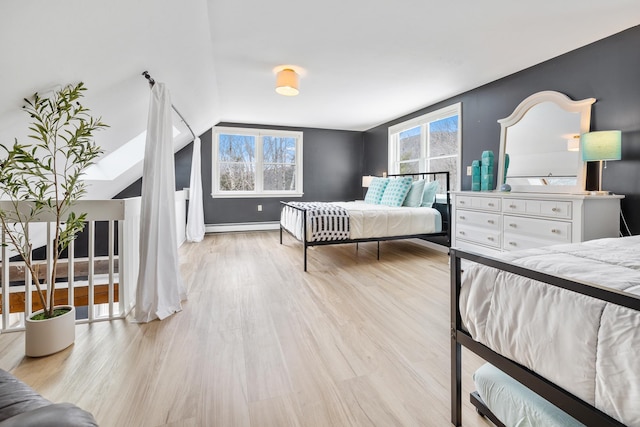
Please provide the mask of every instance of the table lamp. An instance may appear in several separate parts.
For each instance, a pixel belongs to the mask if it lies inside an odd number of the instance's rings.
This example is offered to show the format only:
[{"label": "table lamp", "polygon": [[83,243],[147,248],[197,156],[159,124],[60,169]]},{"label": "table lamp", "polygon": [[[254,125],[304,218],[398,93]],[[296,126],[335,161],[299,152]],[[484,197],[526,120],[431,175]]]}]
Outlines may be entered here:
[{"label": "table lamp", "polygon": [[[599,161],[598,194],[607,194],[608,192],[602,190],[602,184],[603,162],[610,160],[621,160],[621,131],[615,130],[609,131],[596,131],[583,134],[580,138],[582,157],[583,161]],[[604,168],[607,167],[605,162]]]}]

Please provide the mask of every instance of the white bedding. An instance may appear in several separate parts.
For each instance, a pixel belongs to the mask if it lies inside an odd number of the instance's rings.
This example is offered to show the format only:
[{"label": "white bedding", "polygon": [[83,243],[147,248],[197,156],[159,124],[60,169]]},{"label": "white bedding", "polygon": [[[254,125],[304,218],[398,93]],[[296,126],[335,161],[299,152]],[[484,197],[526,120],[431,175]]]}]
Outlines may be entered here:
[{"label": "white bedding", "polygon": [[[415,208],[409,207],[392,207],[361,202],[331,202],[332,205],[336,205],[347,210],[349,214],[350,239],[359,239],[435,233],[442,231],[442,220],[439,211],[433,208],[419,207]],[[281,220],[282,225],[302,241],[301,228],[301,216],[294,213],[288,215],[284,214]],[[310,241],[310,230],[307,226],[307,240]]]},{"label": "white bedding", "polygon": [[436,209],[423,207],[391,207],[383,205],[370,204],[361,202],[335,202],[334,204],[344,208],[349,212],[351,239],[369,238],[434,233],[441,231],[441,215]]},{"label": "white bedding", "polygon": [[[466,266],[463,278],[460,303],[462,321],[473,338],[503,355],[524,365],[629,426],[640,426],[640,312],[600,301],[484,266]],[[533,269],[593,283],[640,295],[640,236],[621,238],[596,240],[578,244],[553,246],[502,254],[504,260]]]}]

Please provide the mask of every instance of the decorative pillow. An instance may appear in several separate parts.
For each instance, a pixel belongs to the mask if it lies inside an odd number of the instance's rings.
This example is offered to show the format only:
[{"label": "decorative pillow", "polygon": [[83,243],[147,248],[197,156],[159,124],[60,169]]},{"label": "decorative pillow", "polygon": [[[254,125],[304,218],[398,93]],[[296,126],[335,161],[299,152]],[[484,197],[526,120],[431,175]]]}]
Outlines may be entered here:
[{"label": "decorative pillow", "polygon": [[411,188],[413,180],[411,177],[403,177],[399,178],[391,179],[385,190],[380,204],[389,206],[398,207],[402,206],[407,194]]},{"label": "decorative pillow", "polygon": [[425,184],[423,194],[421,205],[423,207],[432,207],[435,200],[437,191],[439,187],[439,181],[435,180]]},{"label": "decorative pillow", "polygon": [[390,180],[389,178],[374,177],[369,186],[364,200],[367,203],[376,204],[380,204],[382,198],[385,190]]},{"label": "decorative pillow", "polygon": [[412,207],[420,207],[422,202],[424,187],[426,183],[425,179],[421,179],[413,182],[409,191],[403,203],[403,206]]}]

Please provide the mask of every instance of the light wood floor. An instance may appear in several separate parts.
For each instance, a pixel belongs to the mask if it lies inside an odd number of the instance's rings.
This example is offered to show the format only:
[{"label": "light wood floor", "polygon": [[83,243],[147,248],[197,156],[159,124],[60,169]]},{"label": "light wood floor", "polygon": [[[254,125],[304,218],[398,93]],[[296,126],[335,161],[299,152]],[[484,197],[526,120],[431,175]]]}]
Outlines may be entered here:
[{"label": "light wood floor", "polygon": [[[357,252],[354,244],[310,249],[309,273],[302,272],[302,246],[288,235],[280,246],[277,231],[210,235],[200,244],[185,244],[181,249],[181,269],[189,290],[189,300],[183,304],[183,311],[161,322],[135,324],[125,320],[78,326],[76,344],[61,353],[42,359],[24,358],[24,333],[0,334],[0,367],[9,370],[52,401],[70,401],[92,412],[101,426],[245,426],[257,427],[320,426],[449,426],[449,277],[447,256],[410,240],[381,243],[381,260],[376,262],[375,243],[362,244]],[[466,352],[463,359],[465,402],[472,387],[470,374],[483,362]],[[489,426],[467,403],[462,414],[465,427]]]}]

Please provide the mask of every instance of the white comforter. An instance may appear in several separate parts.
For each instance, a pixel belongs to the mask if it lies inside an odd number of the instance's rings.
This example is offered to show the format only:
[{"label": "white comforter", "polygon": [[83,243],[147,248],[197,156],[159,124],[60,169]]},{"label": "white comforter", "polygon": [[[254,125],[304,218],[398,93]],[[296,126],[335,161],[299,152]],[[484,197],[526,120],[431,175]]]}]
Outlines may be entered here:
[{"label": "white comforter", "polygon": [[[460,306],[463,323],[474,339],[531,369],[629,426],[640,426],[640,312],[614,305],[480,265],[467,266],[463,278]],[[640,236],[596,240],[578,244],[553,246],[504,254],[502,259],[529,268],[597,284],[640,295]]]},{"label": "white comforter", "polygon": [[[423,207],[392,207],[361,202],[331,202],[332,205],[336,205],[347,210],[349,214],[350,239],[358,239],[426,234],[440,232],[442,228],[441,214],[435,209]],[[302,241],[301,226],[301,216],[296,212],[290,212],[281,218],[282,225]],[[310,242],[310,228],[307,226],[307,237]]]},{"label": "white comforter", "polygon": [[344,208],[349,212],[351,239],[371,238],[432,233],[441,231],[441,221],[440,214],[436,209],[421,207],[394,207],[358,202],[331,202],[336,205]]}]

